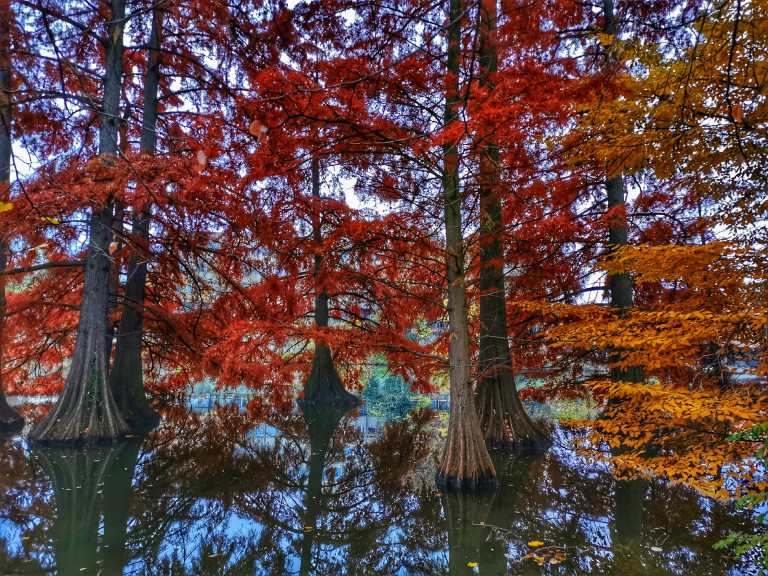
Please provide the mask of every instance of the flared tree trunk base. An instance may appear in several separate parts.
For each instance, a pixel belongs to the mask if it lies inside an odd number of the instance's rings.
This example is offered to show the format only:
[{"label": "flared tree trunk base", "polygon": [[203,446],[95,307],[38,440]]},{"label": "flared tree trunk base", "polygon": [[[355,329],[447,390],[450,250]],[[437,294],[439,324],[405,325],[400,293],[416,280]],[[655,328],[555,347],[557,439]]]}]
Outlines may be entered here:
[{"label": "flared tree trunk base", "polygon": [[0,395],[0,435],[12,435],[18,433],[23,429],[24,423],[23,417],[13,410],[8,404],[4,395]]},{"label": "flared tree trunk base", "polygon": [[346,411],[360,404],[359,398],[346,390],[333,364],[330,349],[326,346],[320,345],[316,349],[311,371],[303,390],[303,396],[296,401],[302,409],[312,406],[335,406]]},{"label": "flared tree trunk base", "polygon": [[552,445],[552,438],[528,416],[518,396],[511,374],[502,372],[485,378],[478,384],[476,400],[480,422],[488,449],[507,453],[530,454],[537,454],[547,451]]},{"label": "flared tree trunk base", "polygon": [[494,467],[482,437],[476,415],[473,397],[467,387],[467,392],[451,390],[451,411],[446,446],[435,479],[437,485],[447,489],[466,491],[473,491],[496,488],[498,483]]},{"label": "flared tree trunk base", "polygon": [[[78,356],[76,352],[64,389],[53,409],[46,418],[31,430],[28,436],[30,442],[40,444],[66,445],[112,443],[125,437],[130,431],[113,400],[107,381],[103,359],[101,363],[95,359],[90,362],[82,362],[82,355]],[[94,340],[92,349],[103,353],[103,340]]]}]

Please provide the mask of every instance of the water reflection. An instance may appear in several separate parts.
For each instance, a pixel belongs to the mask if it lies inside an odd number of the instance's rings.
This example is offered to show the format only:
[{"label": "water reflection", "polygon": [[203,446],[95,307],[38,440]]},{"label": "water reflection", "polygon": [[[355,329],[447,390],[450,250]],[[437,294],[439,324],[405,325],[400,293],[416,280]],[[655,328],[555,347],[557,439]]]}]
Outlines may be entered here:
[{"label": "water reflection", "polygon": [[92,573],[99,572],[106,575],[123,574],[127,537],[131,484],[141,444],[140,440],[132,439],[114,445],[71,448],[33,446],[30,451],[31,460],[50,480],[53,491],[53,502],[56,511],[49,535],[53,545],[54,566],[59,574]]},{"label": "water reflection", "polygon": [[164,408],[162,426],[145,438],[112,446],[73,450],[27,447],[20,438],[0,444],[0,574],[121,574],[142,575],[295,574],[406,575],[473,574],[747,574],[758,571],[745,564],[737,565],[710,547],[730,530],[751,530],[754,524],[750,514],[700,498],[688,490],[642,481],[616,482],[605,469],[591,468],[565,447],[563,433],[555,433],[561,445],[539,459],[495,458],[501,486],[495,491],[473,495],[438,491],[435,487],[429,415],[364,433],[356,423],[359,413],[311,406],[302,412],[267,413],[254,405],[213,405],[207,414],[176,405]]}]

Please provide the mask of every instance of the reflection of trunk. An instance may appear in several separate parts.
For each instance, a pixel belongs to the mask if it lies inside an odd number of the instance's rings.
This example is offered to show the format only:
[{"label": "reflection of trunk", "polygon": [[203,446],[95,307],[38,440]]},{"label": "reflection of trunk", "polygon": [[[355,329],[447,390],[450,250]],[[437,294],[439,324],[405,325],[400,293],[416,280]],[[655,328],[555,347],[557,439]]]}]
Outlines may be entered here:
[{"label": "reflection of trunk", "polygon": [[482,492],[478,494],[469,494],[450,492],[442,495],[443,506],[448,528],[449,556],[449,572],[452,576],[456,574],[473,574],[473,568],[467,565],[476,562],[479,574],[507,574],[507,543],[506,539],[496,540],[491,535],[491,525],[505,530],[510,528],[519,491],[530,466],[536,459],[529,456],[507,456],[499,454],[492,456],[500,486],[495,492]]},{"label": "reflection of trunk", "polygon": [[128,558],[126,547],[131,495],[132,481],[143,439],[135,438],[121,443],[117,449],[118,453],[104,483],[103,492],[105,506],[103,514],[104,530],[103,540],[104,552],[104,558],[102,574],[106,576],[113,575],[118,576],[123,574]]},{"label": "reflection of trunk", "polygon": [[[132,441],[110,446],[71,448],[32,446],[31,456],[51,480],[56,508],[56,519],[54,525],[54,549],[57,574],[87,574],[122,575],[124,570],[129,500],[132,480],[138,457],[140,441]],[[99,525],[103,517],[103,536],[100,536]]]},{"label": "reflection of trunk", "polygon": [[[491,535],[490,526],[496,526],[503,530],[512,528],[519,491],[524,482],[531,464],[536,460],[536,456],[522,455],[511,455],[498,453],[492,455],[492,460],[497,473],[499,488],[493,493],[493,498],[482,518],[478,516],[475,522],[486,522],[477,535],[477,539],[474,545],[476,551],[474,560],[466,560],[477,562],[480,574],[507,574],[508,561],[505,555],[507,551],[507,539],[496,540]],[[451,558],[452,574],[454,564]],[[463,570],[459,564],[459,573]]]},{"label": "reflection of trunk", "polygon": [[[471,575],[475,570],[468,564],[477,564],[480,568],[480,573],[485,573],[487,562],[485,541],[488,535],[488,529],[486,525],[487,518],[494,504],[496,493],[492,491],[467,492],[453,491],[446,491],[441,496],[444,516],[446,520],[448,532],[449,559],[449,574],[453,576],[459,574]],[[506,561],[502,552],[498,554]],[[489,574],[495,573],[489,570]]]},{"label": "reflection of trunk", "polygon": [[301,407],[308,430],[310,442],[310,454],[304,515],[302,519],[304,530],[301,545],[301,559],[300,572],[302,576],[310,574],[313,566],[312,557],[312,549],[318,526],[318,520],[322,507],[322,484],[327,450],[334,432],[342,418],[350,408],[342,406],[315,406],[302,403]]},{"label": "reflection of trunk", "polygon": [[650,484],[648,480],[642,479],[633,479],[626,481],[616,481],[614,491],[614,534],[612,547],[614,552],[614,573],[619,574],[646,574],[646,569],[642,563],[643,523],[645,508],[645,498]]},{"label": "reflection of trunk", "polygon": [[[477,387],[477,407],[481,426],[488,447],[515,452],[539,452],[551,447],[551,439],[534,424],[525,411],[519,398],[511,363],[508,335],[502,232],[503,227],[499,180],[500,153],[496,139],[492,134],[483,138],[479,164],[481,236],[480,300],[479,305],[481,325],[479,348],[479,379]],[[498,70],[496,27],[498,17],[496,0],[479,4],[479,79],[491,95],[495,89],[494,75]]]},{"label": "reflection of trunk", "polygon": [[[0,202],[5,204],[10,202],[10,170],[12,149],[11,144],[11,124],[12,120],[11,91],[10,30],[11,13],[8,0],[3,0],[0,4]],[[2,385],[2,374],[0,371],[0,434],[13,433],[20,431],[24,423],[24,419],[8,405]],[[4,328],[6,317],[6,279],[5,275],[0,275],[0,364],[2,360],[4,344]],[[9,254],[9,244],[7,238],[0,238],[0,274],[7,269]]]},{"label": "reflection of trunk", "polygon": [[[458,139],[443,145],[444,162],[442,179],[444,199],[444,218],[446,241],[445,251],[448,293],[448,311],[450,335],[449,353],[450,413],[447,441],[436,477],[437,484],[464,489],[472,489],[496,485],[495,472],[485,445],[477,416],[472,392],[467,304],[460,190]],[[446,95],[444,120],[446,127],[457,119],[459,96],[459,65],[462,9],[461,0],[449,0],[447,75],[452,79]]]},{"label": "reflection of trunk", "polygon": [[[120,437],[129,430],[118,410],[108,386],[108,373],[104,342],[107,326],[110,260],[109,248],[112,238],[113,203],[109,197],[104,205],[94,204],[89,224],[89,241],[84,270],[83,294],[75,348],[64,389],[55,406],[48,416],[30,432],[30,439],[42,442],[62,442],[95,441]],[[123,70],[123,29],[125,25],[125,0],[114,0],[111,4],[112,10],[108,20],[107,33],[103,40],[105,51],[105,68],[102,103],[100,111],[99,153],[106,166],[113,161],[118,151],[117,145],[119,112]]]},{"label": "reflection of trunk", "polygon": [[[608,221],[609,243],[609,249],[613,250],[628,245],[628,235],[626,219],[626,206],[622,174],[618,172],[611,176],[606,181],[608,211],[615,211],[615,215]],[[609,286],[611,297],[611,306],[617,310],[619,314],[633,307],[633,296],[632,279],[630,273],[612,274],[609,279]],[[621,368],[611,368],[612,382],[623,382],[644,383],[644,370],[642,366],[630,366],[625,369]],[[604,33],[613,39],[616,33],[616,26],[613,0],[603,0],[604,8]],[[607,60],[605,66],[608,71],[616,70],[616,53],[614,48],[610,47],[606,56]],[[617,350],[613,357],[612,362],[619,361],[622,355],[622,350]]]},{"label": "reflection of trunk", "polygon": [[[136,244],[132,248],[133,252],[128,264],[123,306],[118,329],[114,361],[110,377],[110,386],[123,416],[133,430],[143,430],[154,427],[159,421],[159,414],[148,404],[143,383],[142,343],[147,266],[146,258],[149,242],[149,207],[141,208],[134,206],[132,222],[132,234]],[[154,155],[156,147],[156,130],[158,111],[158,92],[160,76],[160,44],[162,21],[162,12],[155,8],[149,46],[148,63],[144,85],[144,101],[141,146],[142,153]]]},{"label": "reflection of trunk", "polygon": [[[358,398],[346,390],[333,364],[331,352],[327,345],[321,338],[315,341],[315,354],[310,374],[304,386],[303,397],[300,401],[302,406],[316,405],[320,406],[335,405],[344,408],[344,412],[359,404]],[[314,258],[314,266],[313,275],[316,286],[315,313],[315,325],[320,328],[327,328],[329,319],[329,299],[321,277],[323,257],[319,252],[322,246],[322,234],[319,163],[318,158],[313,158],[311,162],[313,205],[312,225],[315,244],[318,251]]]}]

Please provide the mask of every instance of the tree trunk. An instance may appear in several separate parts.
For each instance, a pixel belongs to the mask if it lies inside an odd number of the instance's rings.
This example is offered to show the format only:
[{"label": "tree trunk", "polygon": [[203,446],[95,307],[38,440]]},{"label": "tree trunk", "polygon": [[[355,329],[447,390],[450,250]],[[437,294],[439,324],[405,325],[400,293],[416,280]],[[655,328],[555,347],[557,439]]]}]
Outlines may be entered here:
[{"label": "tree trunk", "polygon": [[[309,406],[335,406],[346,407],[345,411],[359,404],[359,399],[353,394],[346,390],[334,366],[330,349],[324,341],[320,339],[315,342],[315,354],[310,374],[304,386],[303,395],[298,402],[302,408]],[[323,328],[328,327],[329,315],[328,295],[319,277],[322,267],[323,257],[319,252],[315,254],[313,275],[317,292],[315,302],[315,326]],[[320,182],[319,167],[319,162],[317,158],[313,158],[311,162],[312,193],[314,206],[312,220],[314,240],[318,250],[322,247]]]},{"label": "tree trunk", "polygon": [[[3,0],[0,4],[0,201],[4,204],[10,202],[10,167],[12,150],[11,145],[12,100],[11,93],[10,28],[11,13],[9,0]],[[18,432],[23,428],[24,419],[8,405],[2,383],[2,363],[4,339],[4,328],[6,317],[6,276],[0,275],[0,434],[10,434]],[[10,248],[8,239],[3,237],[0,241],[0,273],[4,272],[7,268]]]},{"label": "tree trunk", "polygon": [[[128,427],[115,404],[108,382],[108,372],[104,338],[106,333],[109,292],[110,257],[109,248],[112,239],[113,203],[109,198],[104,206],[94,204],[90,218],[88,247],[84,268],[83,295],[74,354],[63,390],[56,404],[47,417],[30,432],[30,440],[40,442],[93,442],[113,440],[127,433]],[[118,150],[118,125],[123,66],[123,31],[125,24],[125,0],[113,0],[111,15],[104,40],[105,52],[105,69],[102,105],[100,110],[99,153],[106,166],[115,160]]]},{"label": "tree trunk", "polygon": [[[449,354],[450,412],[447,440],[436,476],[436,484],[459,489],[472,490],[496,485],[495,471],[484,442],[476,412],[472,390],[462,228],[461,202],[459,184],[459,163],[458,140],[443,144],[444,162],[442,180],[444,199],[444,221],[446,232],[446,262],[450,340]],[[444,120],[446,127],[456,120],[459,97],[459,64],[462,9],[461,0],[449,0],[447,72],[452,79],[446,97]]]},{"label": "tree trunk", "polygon": [[[110,317],[118,305],[119,292],[120,288],[120,266],[115,265],[111,265],[110,269],[108,302],[107,315],[107,326],[105,336],[105,356],[107,364],[107,372],[109,370],[117,325],[117,321]],[[113,229],[110,250],[113,258],[120,252],[123,247],[124,228],[125,216],[125,209],[121,202],[116,202],[113,206],[114,211],[112,225]],[[121,151],[125,153],[126,149]],[[114,250],[111,249],[115,246]]]},{"label": "tree trunk", "polygon": [[[609,250],[613,251],[628,244],[628,235],[626,219],[626,207],[623,180],[620,172],[612,176],[609,172],[606,184],[608,211],[615,210],[615,215],[608,221],[609,241]],[[633,297],[632,276],[628,273],[610,275],[609,281],[610,299],[611,307],[615,308],[619,314],[633,307],[634,303]],[[640,366],[631,366],[625,369],[615,367],[611,369],[612,382],[644,383],[644,368]],[[612,37],[616,35],[616,25],[613,0],[603,0],[604,8],[604,33]],[[605,66],[609,71],[616,68],[616,54],[615,49],[609,48],[607,53]],[[613,356],[613,362],[619,361],[622,355],[622,350],[616,350]]]},{"label": "tree trunk", "polygon": [[[512,452],[533,453],[547,450],[552,443],[548,435],[534,423],[526,413],[518,395],[510,355],[506,306],[506,293],[502,236],[503,226],[499,173],[500,157],[498,145],[493,134],[481,140],[485,143],[480,150],[480,246],[480,286],[481,292],[479,304],[481,325],[479,344],[479,374],[476,399],[480,422],[488,448]],[[495,89],[494,76],[498,69],[496,28],[497,12],[496,0],[485,0],[479,6],[479,81],[487,87],[490,95]]]},{"label": "tree trunk", "polygon": [[[149,207],[140,209],[135,206],[132,221],[132,233],[137,244],[132,248],[133,252],[128,264],[123,306],[118,327],[114,361],[110,375],[110,387],[123,417],[133,430],[142,431],[156,426],[160,419],[159,414],[151,407],[145,393],[143,381],[142,344],[147,268],[146,254],[148,249],[150,216]],[[147,70],[145,75],[143,119],[141,135],[141,149],[143,154],[154,155],[156,150],[156,130],[158,111],[158,92],[160,76],[160,43],[162,23],[162,12],[155,8],[153,15],[153,26],[151,31]]]}]

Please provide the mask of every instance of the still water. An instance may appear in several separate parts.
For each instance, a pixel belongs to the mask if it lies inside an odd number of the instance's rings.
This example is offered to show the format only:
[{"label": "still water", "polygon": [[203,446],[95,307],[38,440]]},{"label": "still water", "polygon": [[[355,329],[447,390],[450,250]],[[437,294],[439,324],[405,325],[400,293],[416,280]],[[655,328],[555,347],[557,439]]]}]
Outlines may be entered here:
[{"label": "still water", "polygon": [[556,447],[540,458],[495,457],[501,485],[497,491],[474,495],[442,492],[434,486],[434,452],[439,445],[434,419],[384,425],[358,408],[345,415],[328,409],[266,415],[239,403],[164,407],[162,424],[147,436],[112,445],[75,449],[28,447],[21,437],[0,441],[0,574],[208,575],[299,574],[400,575],[679,574],[696,576],[758,574],[748,559],[738,562],[711,547],[731,530],[749,532],[754,530],[754,515],[660,482],[614,480],[606,469],[589,465],[570,448],[566,432],[555,428]]}]

